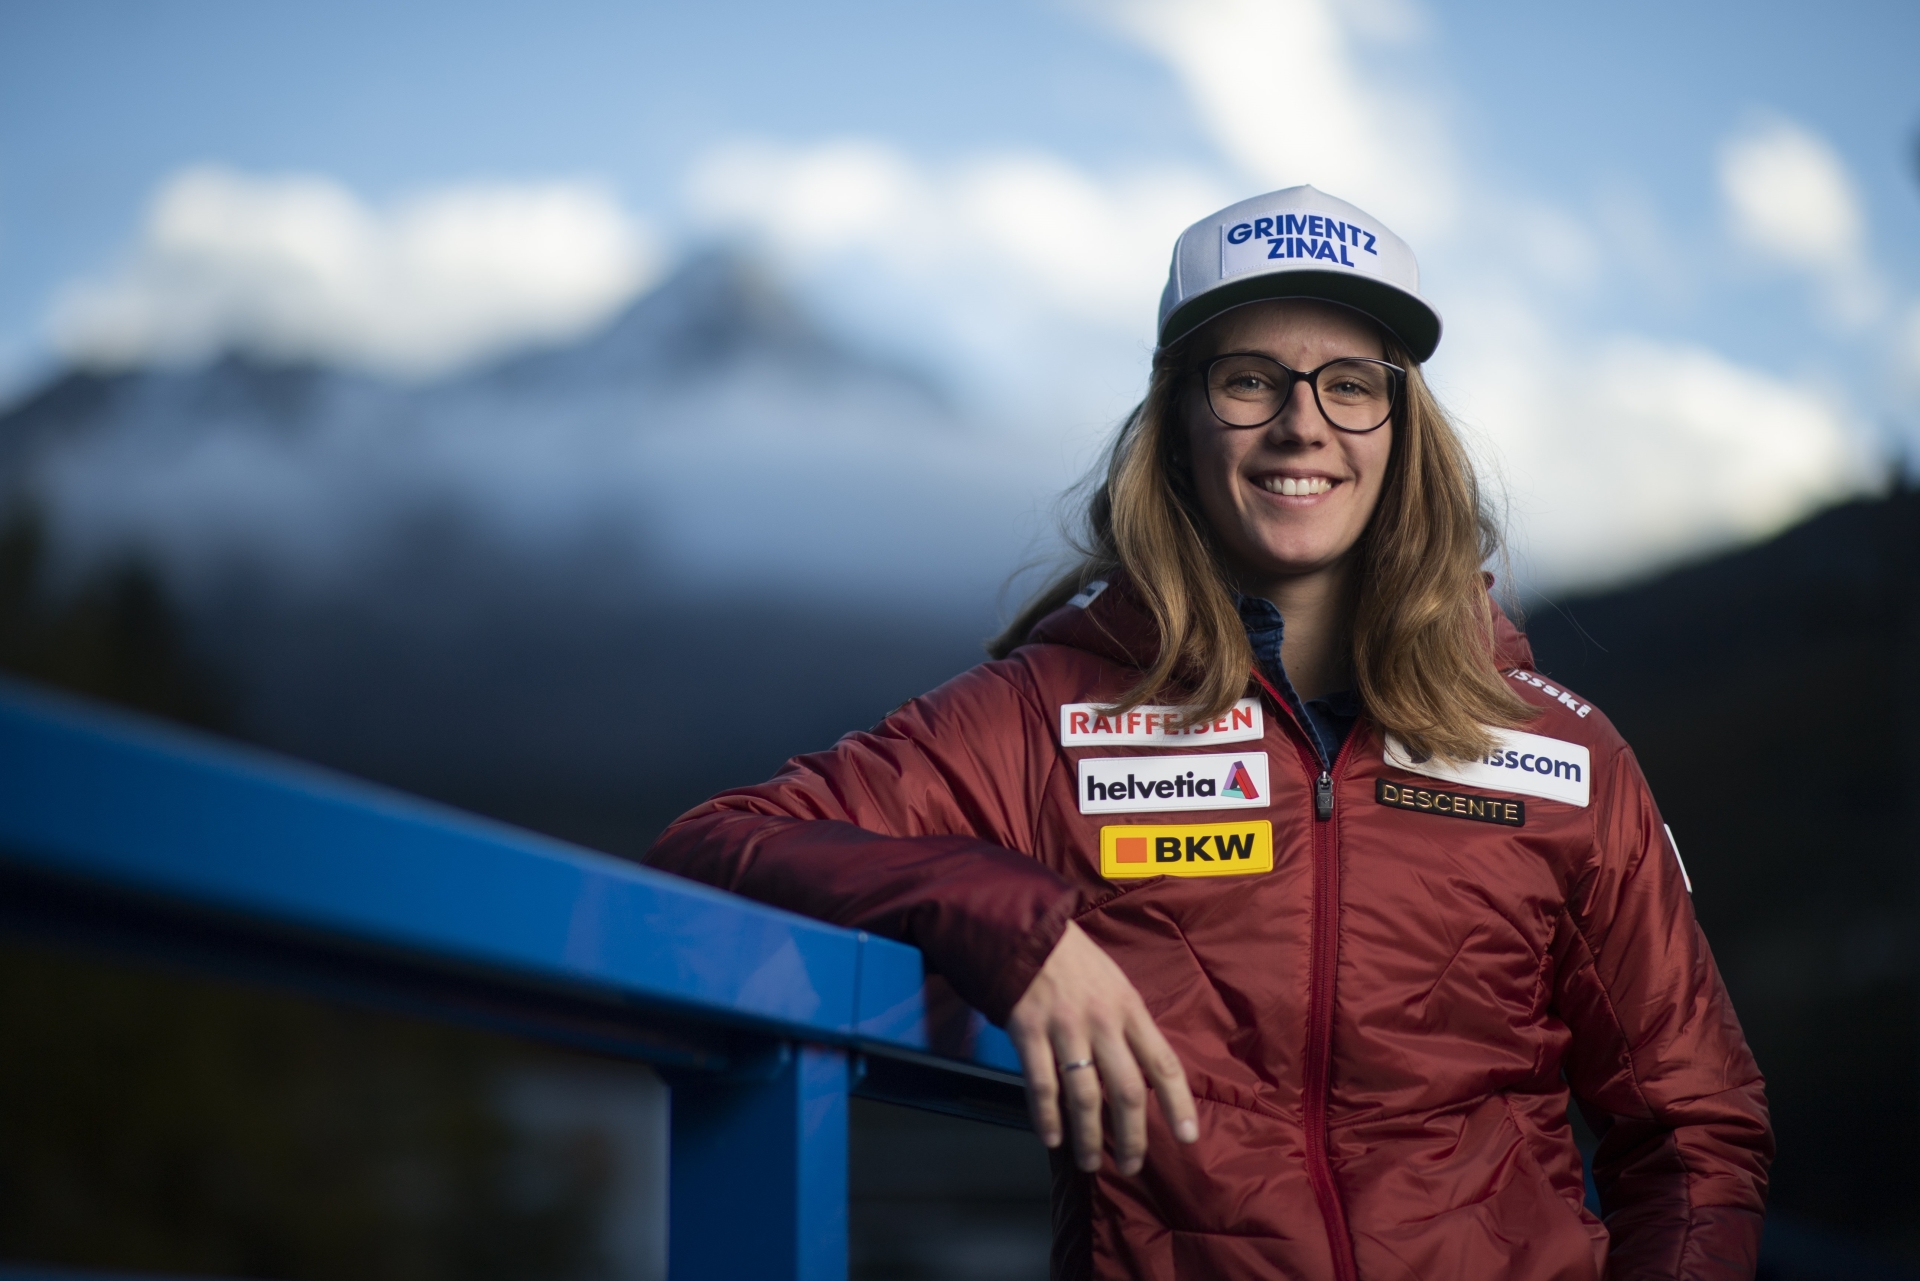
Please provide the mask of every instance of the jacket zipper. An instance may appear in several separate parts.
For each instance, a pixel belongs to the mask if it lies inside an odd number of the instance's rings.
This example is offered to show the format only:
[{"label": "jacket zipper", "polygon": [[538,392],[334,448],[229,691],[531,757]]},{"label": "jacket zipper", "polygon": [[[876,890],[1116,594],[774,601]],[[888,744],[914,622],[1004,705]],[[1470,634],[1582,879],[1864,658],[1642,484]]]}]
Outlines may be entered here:
[{"label": "jacket zipper", "polygon": [[1314,780],[1312,836],[1313,861],[1308,1038],[1303,1073],[1303,1119],[1309,1180],[1325,1226],[1337,1281],[1358,1281],[1357,1265],[1343,1205],[1334,1182],[1328,1150],[1328,1125],[1333,998],[1336,978],[1340,889],[1334,818],[1334,784],[1348,756],[1353,737],[1351,731],[1331,765],[1323,759],[1315,741],[1288,704],[1256,668],[1254,675],[1276,706],[1295,726],[1300,760]]}]

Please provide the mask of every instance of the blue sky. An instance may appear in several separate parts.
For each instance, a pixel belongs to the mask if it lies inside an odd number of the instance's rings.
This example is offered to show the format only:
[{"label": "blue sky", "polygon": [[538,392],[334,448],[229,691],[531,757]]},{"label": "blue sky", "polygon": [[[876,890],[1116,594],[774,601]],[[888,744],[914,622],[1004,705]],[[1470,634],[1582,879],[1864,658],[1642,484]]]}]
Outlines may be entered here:
[{"label": "blue sky", "polygon": [[[1080,457],[1139,388],[1159,277],[1173,233],[1220,202],[1307,180],[1378,213],[1413,243],[1449,328],[1433,377],[1508,485],[1518,545],[1548,579],[1606,578],[1766,529],[1871,481],[1894,434],[1920,443],[1919,5],[1888,3],[1554,6],[1410,0],[983,2],[962,5],[289,5],[81,3],[0,9],[0,384],[19,389],[64,358],[106,363],[183,358],[265,331],[275,349],[415,376],[589,325],[696,245],[719,241],[764,257],[837,326],[931,366],[987,419],[1057,435]],[[326,201],[379,264],[352,268],[365,296],[277,290],[275,257]],[[471,227],[479,191],[497,214],[459,262],[422,268],[404,246]],[[489,276],[488,247],[544,237],[554,245]],[[284,230],[221,259],[234,218]]]}]

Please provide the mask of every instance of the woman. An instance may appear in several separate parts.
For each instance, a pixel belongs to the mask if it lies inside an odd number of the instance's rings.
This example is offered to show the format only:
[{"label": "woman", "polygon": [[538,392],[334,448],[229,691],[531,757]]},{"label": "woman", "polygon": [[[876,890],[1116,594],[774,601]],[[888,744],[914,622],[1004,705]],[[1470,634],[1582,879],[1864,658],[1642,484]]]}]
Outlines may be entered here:
[{"label": "woman", "polygon": [[[1534,673],[1528,645],[1490,601],[1480,566],[1496,547],[1466,456],[1419,373],[1440,338],[1408,248],[1366,213],[1305,186],[1232,205],[1186,231],[1176,247],[1147,397],[1122,428],[1089,509],[1086,560],[1028,608],[982,665],[760,786],[719,795],[671,826],[648,860],[746,895],[916,944],[964,997],[1008,1030],[1023,1057],[1036,1131],[1055,1154],[1055,1277],[1394,1278],[1751,1277],[1772,1143],[1759,1076],[1691,910],[1683,873],[1632,754],[1600,712]],[[1566,1117],[1570,1089],[1602,1141],[1593,1165],[1607,1222],[1584,1210],[1582,1167]]]}]

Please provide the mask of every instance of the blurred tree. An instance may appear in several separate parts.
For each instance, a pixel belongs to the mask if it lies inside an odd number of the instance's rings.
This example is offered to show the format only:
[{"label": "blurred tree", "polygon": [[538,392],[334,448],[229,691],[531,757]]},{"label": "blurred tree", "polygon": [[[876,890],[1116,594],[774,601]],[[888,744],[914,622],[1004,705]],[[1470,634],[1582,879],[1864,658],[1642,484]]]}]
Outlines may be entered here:
[{"label": "blurred tree", "polygon": [[[606,1275],[598,1244],[609,1178],[608,1151],[591,1132],[556,1138],[519,1129],[500,1107],[500,1083],[535,1052],[492,1037],[0,944],[0,1258],[71,1266],[319,1281],[526,1281]],[[0,669],[202,728],[227,729],[233,717],[215,679],[193,658],[157,571],[134,555],[59,584],[50,573],[45,521],[34,503],[17,503],[0,529]]]},{"label": "blurred tree", "polygon": [[209,728],[222,728],[230,719],[227,703],[213,678],[188,653],[179,623],[154,567],[132,554],[94,570],[64,590],[50,581],[44,518],[37,503],[17,502],[0,530],[0,667],[19,675],[165,717]]},{"label": "blurred tree", "polygon": [[7,1034],[0,1065],[0,1258],[73,1266],[297,1281],[548,1281],[605,1276],[607,1263],[599,1251],[611,1169],[609,1149],[594,1132],[533,1133],[513,1124],[498,1103],[503,1080],[540,1060],[539,1052],[490,1036],[13,946],[0,947],[0,1022]]}]

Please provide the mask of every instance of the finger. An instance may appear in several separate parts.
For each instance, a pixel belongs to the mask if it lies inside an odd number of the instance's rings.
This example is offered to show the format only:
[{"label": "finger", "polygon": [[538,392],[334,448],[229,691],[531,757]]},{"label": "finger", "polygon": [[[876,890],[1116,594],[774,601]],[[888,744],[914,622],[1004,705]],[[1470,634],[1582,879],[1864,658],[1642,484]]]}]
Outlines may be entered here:
[{"label": "finger", "polygon": [[[1102,1091],[1098,1064],[1062,1071],[1060,1077],[1067,1127],[1078,1169],[1088,1172],[1099,1170],[1102,1158]],[[1055,1051],[1062,1065],[1081,1062],[1096,1056],[1082,1043],[1077,1051],[1056,1046]]]},{"label": "finger", "polygon": [[1118,1027],[1111,1034],[1100,1038],[1094,1049],[1106,1103],[1116,1166],[1123,1175],[1137,1174],[1143,1163],[1147,1147],[1147,1096],[1146,1084],[1127,1038]]},{"label": "finger", "polygon": [[1030,1116],[1035,1132],[1047,1149],[1058,1147],[1063,1140],[1061,1115],[1059,1107],[1060,1086],[1055,1056],[1050,1043],[1044,1035],[1033,1033],[1016,1039],[1016,1049],[1020,1055],[1026,1080]]},{"label": "finger", "polygon": [[1197,1113],[1185,1073],[1179,1058],[1143,1007],[1128,1022],[1128,1041],[1135,1058],[1158,1099],[1161,1110],[1177,1139],[1183,1143],[1194,1143],[1199,1137]]}]

